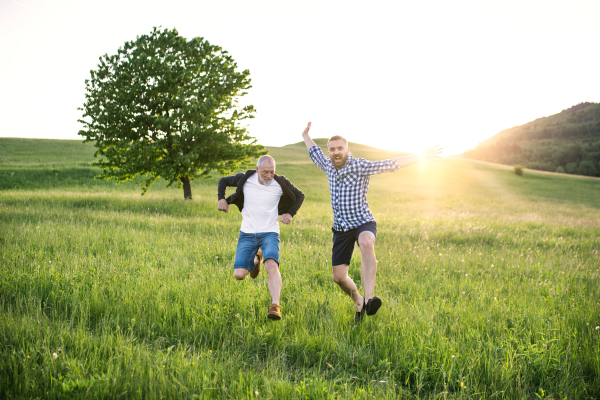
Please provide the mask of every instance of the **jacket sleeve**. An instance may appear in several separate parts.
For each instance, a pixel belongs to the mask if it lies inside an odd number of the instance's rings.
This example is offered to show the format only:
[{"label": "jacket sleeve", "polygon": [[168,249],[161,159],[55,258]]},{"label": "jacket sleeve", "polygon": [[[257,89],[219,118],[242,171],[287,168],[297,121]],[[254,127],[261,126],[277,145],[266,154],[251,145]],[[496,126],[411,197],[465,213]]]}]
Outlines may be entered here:
[{"label": "jacket sleeve", "polygon": [[225,199],[226,191],[226,187],[237,187],[239,180],[244,176],[243,172],[233,176],[229,176],[223,177],[219,180],[218,187],[218,200]]},{"label": "jacket sleeve", "polygon": [[304,193],[294,186],[287,178],[283,177],[282,177],[290,190],[294,195],[296,199],[292,204],[287,212],[289,214],[293,217],[297,212],[303,203],[305,199],[305,197]]}]

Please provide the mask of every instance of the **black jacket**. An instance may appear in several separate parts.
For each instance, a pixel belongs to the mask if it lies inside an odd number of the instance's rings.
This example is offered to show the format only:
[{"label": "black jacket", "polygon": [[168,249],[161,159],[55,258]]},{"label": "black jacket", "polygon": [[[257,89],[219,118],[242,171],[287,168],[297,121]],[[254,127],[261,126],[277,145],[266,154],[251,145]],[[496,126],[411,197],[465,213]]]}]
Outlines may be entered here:
[{"label": "black jacket", "polygon": [[[280,176],[275,173],[274,179],[281,186],[283,193],[280,199],[278,207],[278,214],[281,215],[287,213],[293,217],[295,215],[305,199],[305,195],[298,189],[284,176]],[[245,173],[240,173],[233,176],[222,177],[219,181],[218,188],[218,200],[225,199],[226,187],[237,187],[236,192],[230,196],[226,198],[227,204],[234,204],[242,211],[244,204],[243,186],[249,177],[256,173],[256,170],[249,170]]]}]

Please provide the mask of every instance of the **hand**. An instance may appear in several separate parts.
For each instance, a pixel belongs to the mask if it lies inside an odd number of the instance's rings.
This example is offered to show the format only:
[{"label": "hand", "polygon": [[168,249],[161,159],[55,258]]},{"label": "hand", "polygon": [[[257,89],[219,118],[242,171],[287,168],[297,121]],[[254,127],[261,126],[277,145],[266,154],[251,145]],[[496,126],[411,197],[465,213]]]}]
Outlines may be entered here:
[{"label": "hand", "polygon": [[437,158],[441,158],[442,148],[438,145],[436,145],[432,147],[428,146],[422,154],[422,157],[426,159],[427,158],[431,158],[435,157]]},{"label": "hand", "polygon": [[286,213],[287,214],[282,214],[280,218],[281,222],[285,224],[289,224],[292,220],[292,216],[290,214]]},{"label": "hand", "polygon": [[307,126],[304,131],[303,130],[302,136],[307,136],[311,127],[311,122],[308,122]]},{"label": "hand", "polygon": [[218,210],[224,212],[229,213],[229,208],[226,200],[225,199],[221,199],[218,203]]}]

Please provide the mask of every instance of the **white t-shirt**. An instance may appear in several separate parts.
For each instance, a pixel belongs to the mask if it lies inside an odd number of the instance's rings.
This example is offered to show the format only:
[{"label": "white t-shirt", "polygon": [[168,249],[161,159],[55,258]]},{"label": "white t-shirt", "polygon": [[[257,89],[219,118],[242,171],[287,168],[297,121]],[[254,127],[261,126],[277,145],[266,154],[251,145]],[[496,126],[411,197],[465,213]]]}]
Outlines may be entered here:
[{"label": "white t-shirt", "polygon": [[241,231],[245,233],[256,233],[275,232],[279,233],[278,212],[278,204],[283,192],[280,185],[273,179],[272,183],[268,186],[260,184],[258,177],[258,173],[254,173],[243,185],[244,201],[244,206],[242,210],[242,218]]}]

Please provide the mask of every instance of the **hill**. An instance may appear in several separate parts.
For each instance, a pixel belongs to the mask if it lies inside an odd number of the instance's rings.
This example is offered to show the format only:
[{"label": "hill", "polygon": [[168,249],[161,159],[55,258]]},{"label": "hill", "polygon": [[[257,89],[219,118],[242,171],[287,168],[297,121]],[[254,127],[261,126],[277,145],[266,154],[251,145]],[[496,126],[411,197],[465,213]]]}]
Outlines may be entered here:
[{"label": "hill", "polygon": [[[311,163],[304,141],[295,143],[280,147],[266,147],[272,157],[273,155],[278,163],[284,160],[287,163],[292,162]],[[353,142],[349,142],[348,145],[354,157],[364,158],[370,160],[378,160],[390,158],[410,154],[402,152],[384,150]],[[324,138],[318,138],[313,140],[323,151],[327,156],[327,143],[328,139]]]},{"label": "hill", "polygon": [[600,103],[581,103],[554,115],[540,118],[526,124],[505,130],[482,142],[475,149],[462,153],[462,157],[512,165],[519,164],[531,169],[592,176],[600,176]]},{"label": "hill", "polygon": [[[99,175],[100,170],[90,164],[94,161],[95,148],[92,143],[83,143],[79,140],[28,139],[14,138],[0,138],[0,173],[3,168],[11,171],[0,176],[0,189],[21,188],[59,187],[67,184],[100,187],[112,187],[115,183],[111,181],[93,180],[94,176]],[[277,164],[312,164],[303,141],[281,147],[267,146],[267,150],[276,160]],[[382,150],[356,143],[350,142],[349,147],[355,157],[360,157],[372,160],[379,160],[407,154],[399,152]],[[327,155],[327,139],[314,139]],[[156,182],[155,187],[162,184]]]}]

